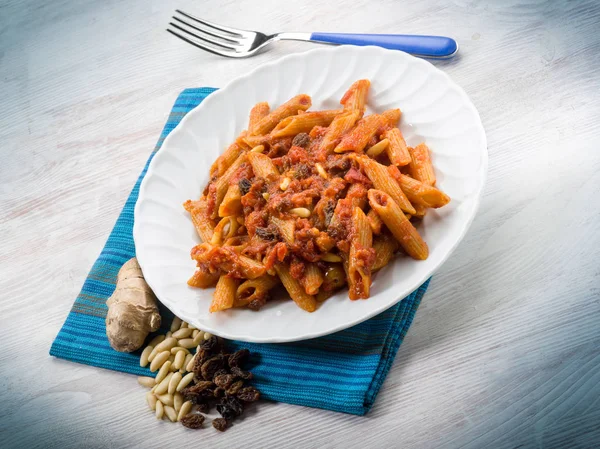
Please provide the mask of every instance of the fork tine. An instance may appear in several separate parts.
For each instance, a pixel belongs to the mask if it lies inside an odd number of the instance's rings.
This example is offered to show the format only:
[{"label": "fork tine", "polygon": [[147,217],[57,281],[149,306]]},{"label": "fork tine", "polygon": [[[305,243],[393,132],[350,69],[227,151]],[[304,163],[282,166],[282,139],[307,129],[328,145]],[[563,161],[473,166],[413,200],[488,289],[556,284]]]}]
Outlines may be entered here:
[{"label": "fork tine", "polygon": [[229,50],[235,52],[237,48],[230,46],[228,46],[222,43],[217,42],[207,38],[202,37],[172,22],[168,24],[179,30],[184,32],[195,38],[211,44],[222,48],[226,50]]},{"label": "fork tine", "polygon": [[[241,45],[240,41],[232,40],[231,39],[218,35],[214,34],[202,28],[200,28],[186,22],[179,18],[175,16],[171,17],[177,21],[191,28],[203,33],[207,34],[216,38],[221,39],[227,42],[228,43],[235,45]],[[220,45],[220,43],[211,41],[207,38],[208,41],[217,45]]]},{"label": "fork tine", "polygon": [[246,37],[248,33],[254,33],[249,31],[240,29],[233,28],[207,21],[177,9],[176,12],[177,12],[195,21],[220,31],[232,34],[239,37]]},{"label": "fork tine", "polygon": [[172,30],[167,28],[166,30],[173,35],[186,42],[194,46],[209,52],[216,55],[234,58],[242,58],[248,55],[245,54],[241,54],[233,52],[227,51],[222,51],[203,44],[199,43],[187,38],[184,36]]}]

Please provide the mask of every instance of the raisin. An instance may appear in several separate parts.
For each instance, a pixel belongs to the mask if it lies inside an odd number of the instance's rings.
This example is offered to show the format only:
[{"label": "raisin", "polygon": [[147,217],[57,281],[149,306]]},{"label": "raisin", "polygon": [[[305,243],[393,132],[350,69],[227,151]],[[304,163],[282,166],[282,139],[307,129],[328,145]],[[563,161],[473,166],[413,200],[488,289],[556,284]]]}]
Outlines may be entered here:
[{"label": "raisin", "polygon": [[203,378],[207,381],[213,380],[215,374],[218,370],[222,369],[224,365],[224,360],[221,355],[217,355],[210,358],[203,363],[201,367],[201,373]]},{"label": "raisin", "polygon": [[240,350],[239,350],[229,356],[228,361],[229,366],[232,367],[239,367],[244,364],[247,360],[249,356],[249,350],[245,348]]},{"label": "raisin", "polygon": [[292,145],[304,148],[308,145],[310,141],[310,136],[306,133],[298,133],[294,138],[292,142]]},{"label": "raisin", "polygon": [[274,228],[270,227],[265,228],[263,227],[257,227],[255,231],[255,234],[259,236],[261,239],[265,240],[269,240],[269,241],[277,239],[279,235],[278,231],[273,227]]},{"label": "raisin", "polygon": [[[214,373],[212,381],[215,382],[215,378],[222,375],[226,375],[230,374],[229,370],[223,368],[218,370]],[[226,360],[225,358],[224,360]]]},{"label": "raisin", "polygon": [[204,402],[202,403],[196,404],[197,406],[197,410],[202,413],[209,413],[210,409],[210,405],[208,403]]},{"label": "raisin", "polygon": [[247,306],[250,310],[257,311],[265,305],[267,301],[267,296],[263,296],[265,297],[256,298],[251,301],[250,302]]},{"label": "raisin", "polygon": [[241,368],[237,367],[232,367],[231,369],[231,373],[238,377],[245,380],[249,380],[253,378],[253,376],[251,372],[242,370]]},{"label": "raisin", "polygon": [[251,182],[248,179],[244,178],[239,181],[238,185],[242,196],[247,194],[250,189],[252,186]]},{"label": "raisin", "polygon": [[228,420],[231,420],[243,413],[243,403],[236,398],[232,396],[226,396],[221,399],[220,403],[216,407],[219,414],[224,418]]},{"label": "raisin", "polygon": [[294,168],[294,178],[297,179],[303,179],[311,175],[312,174],[312,170],[308,165],[304,164],[300,164]]},{"label": "raisin", "polygon": [[325,226],[329,226],[335,210],[335,202],[331,201],[329,202],[328,202],[324,209],[325,221]]},{"label": "raisin", "polygon": [[199,414],[188,414],[182,418],[181,421],[182,425],[188,428],[193,429],[197,429],[201,428],[205,418],[203,415]]},{"label": "raisin", "polygon": [[205,381],[201,381],[190,387],[185,388],[181,392],[186,400],[191,400],[195,404],[200,404],[204,403],[213,398],[214,394],[214,389],[215,385],[211,382]]},{"label": "raisin", "polygon": [[215,398],[220,398],[224,397],[226,393],[225,389],[221,387],[216,387],[213,394]]},{"label": "raisin", "polygon": [[212,424],[215,429],[222,432],[226,430],[228,426],[228,423],[226,419],[222,418],[217,418],[212,420]]},{"label": "raisin", "polygon": [[260,393],[256,388],[252,386],[248,386],[241,389],[236,394],[237,398],[245,402],[253,402],[257,401],[260,397]]},{"label": "raisin", "polygon": [[211,351],[213,353],[217,353],[221,348],[221,343],[217,336],[212,335],[209,339],[204,341],[200,344],[200,348],[207,351]]},{"label": "raisin", "polygon": [[216,375],[214,378],[214,382],[217,386],[218,387],[226,388],[230,386],[233,382],[235,380],[235,376],[232,374],[219,374],[221,375]]},{"label": "raisin", "polygon": [[228,387],[226,391],[227,395],[233,396],[236,395],[242,388],[244,383],[243,379],[235,382]]}]

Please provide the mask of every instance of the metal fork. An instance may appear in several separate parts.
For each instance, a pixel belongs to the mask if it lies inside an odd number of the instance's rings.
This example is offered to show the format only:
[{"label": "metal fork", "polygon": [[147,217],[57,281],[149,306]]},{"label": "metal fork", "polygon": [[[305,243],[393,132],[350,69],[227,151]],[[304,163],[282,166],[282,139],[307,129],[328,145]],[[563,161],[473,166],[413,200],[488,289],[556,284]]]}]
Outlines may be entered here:
[{"label": "metal fork", "polygon": [[306,41],[331,44],[374,45],[390,49],[401,50],[416,56],[433,59],[448,59],[455,55],[458,50],[458,45],[453,39],[441,36],[404,35],[392,34],[361,34],[339,33],[278,33],[270,35],[255,31],[244,30],[217,24],[197,17],[176,9],[176,14],[171,18],[175,21],[170,22],[167,31],[188,43],[211,53],[232,58],[243,58],[252,56],[272,43],[281,40],[287,40]]}]

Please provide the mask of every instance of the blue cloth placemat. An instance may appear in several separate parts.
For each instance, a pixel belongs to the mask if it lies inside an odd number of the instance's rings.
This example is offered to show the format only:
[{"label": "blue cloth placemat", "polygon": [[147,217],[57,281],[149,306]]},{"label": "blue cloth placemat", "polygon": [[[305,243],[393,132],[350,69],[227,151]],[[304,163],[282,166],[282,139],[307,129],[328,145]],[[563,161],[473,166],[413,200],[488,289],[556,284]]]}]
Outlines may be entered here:
[{"label": "blue cloth placemat", "polygon": [[[372,406],[428,285],[428,280],[416,291],[398,304],[379,315],[349,329],[324,337],[291,344],[257,344],[238,342],[228,342],[233,348],[248,347],[253,353],[251,369],[255,375],[255,383],[266,399],[360,415],[367,413]],[[93,266],[63,326],[51,347],[50,354],[57,357],[94,366],[140,375],[152,375],[148,368],[139,367],[139,353],[130,354],[117,352],[110,347],[105,332],[106,300],[113,292],[118,271],[125,262],[135,255],[133,236],[134,206],[137,200],[141,181],[146,173],[150,161],[164,140],[186,114],[217,89],[209,88],[196,88],[183,91],[177,99],[155,149],[138,179],[99,257]],[[169,326],[173,315],[163,307],[163,334]]]}]

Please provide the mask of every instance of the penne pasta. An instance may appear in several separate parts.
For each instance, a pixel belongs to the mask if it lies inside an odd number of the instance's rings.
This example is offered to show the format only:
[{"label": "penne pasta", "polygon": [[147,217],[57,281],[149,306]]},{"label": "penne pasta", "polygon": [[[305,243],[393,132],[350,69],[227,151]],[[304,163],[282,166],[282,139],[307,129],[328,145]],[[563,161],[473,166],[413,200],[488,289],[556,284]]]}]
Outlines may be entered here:
[{"label": "penne pasta", "polygon": [[383,126],[387,128],[394,127],[396,127],[399,121],[401,116],[401,112],[400,109],[395,108],[397,109],[392,109],[384,111],[381,115],[384,119],[384,121]]},{"label": "penne pasta", "polygon": [[406,217],[392,197],[383,191],[379,190],[371,189],[368,194],[370,204],[385,224],[408,255],[416,259],[423,260],[428,257],[428,247],[421,237],[418,232]]},{"label": "penne pasta", "polygon": [[395,202],[403,210],[411,214],[412,214],[416,211],[396,181],[390,175],[386,167],[367,157],[355,157],[365,172],[368,178],[372,181],[375,188],[383,191],[390,195]]},{"label": "penne pasta", "polygon": [[265,178],[269,178],[269,176],[279,176],[279,172],[273,162],[268,156],[258,152],[251,152],[246,155],[252,167],[255,176]]},{"label": "penne pasta", "polygon": [[380,127],[386,122],[382,115],[373,114],[362,119],[357,123],[356,127],[343,137],[339,144],[334,149],[334,153],[355,152],[362,152],[372,137],[377,134]]},{"label": "penne pasta", "polygon": [[372,245],[372,232],[365,214],[359,207],[355,207],[353,211],[352,220],[354,228],[352,235],[350,250],[348,261],[348,276],[349,296],[351,300],[361,299],[365,299],[369,297],[371,281],[371,269],[374,261]]},{"label": "penne pasta", "polygon": [[228,276],[223,275],[219,277],[214,294],[213,300],[209,309],[210,313],[230,309],[233,305],[237,288],[238,280]]},{"label": "penne pasta", "polygon": [[338,109],[340,110],[327,110],[314,112],[310,112],[290,117],[280,122],[271,133],[271,136],[276,137],[294,136],[300,133],[308,133],[316,126],[329,126],[335,117],[341,114],[344,110]]},{"label": "penne pasta", "polygon": [[241,283],[237,288],[234,303],[234,307],[244,307],[256,300],[261,301],[268,295],[270,290],[280,283],[279,278],[275,276],[268,275],[264,275],[251,280],[247,280]]},{"label": "penne pasta", "polygon": [[292,244],[295,242],[295,220],[289,219],[282,219],[273,215],[270,219],[270,221],[278,230],[281,236],[287,244]]},{"label": "penne pasta", "polygon": [[304,289],[305,292],[310,295],[314,295],[318,293],[319,289],[324,281],[323,273],[321,271],[315,263],[308,263],[306,266],[304,276],[300,279],[300,283]]},{"label": "penne pasta", "polygon": [[300,308],[309,312],[314,312],[316,309],[317,303],[314,297],[306,293],[297,280],[292,277],[289,271],[289,266],[286,264],[276,264],[275,269],[282,283],[292,299]]},{"label": "penne pasta", "polygon": [[213,245],[220,245],[226,240],[234,236],[240,226],[237,220],[232,216],[228,216],[221,219],[215,228],[210,242]]},{"label": "penne pasta", "polygon": [[229,183],[231,179],[234,174],[242,165],[246,160],[246,153],[241,153],[237,158],[228,168],[223,175],[216,180],[215,185],[215,207],[213,213],[212,218],[217,218],[218,214],[218,209],[222,201],[226,194],[229,187]]},{"label": "penne pasta", "polygon": [[238,143],[235,142],[229,146],[222,155],[220,155],[210,168],[211,176],[222,176],[232,164],[236,161],[243,150]]},{"label": "penne pasta", "polygon": [[207,204],[206,197],[202,196],[198,201],[187,200],[184,204],[184,208],[189,212],[196,231],[203,242],[210,242],[212,238],[214,225],[213,225],[206,213],[207,209]]},{"label": "penne pasta", "polygon": [[367,219],[372,230],[373,234],[379,235],[380,234],[382,230],[383,222],[377,213],[372,209],[367,213]]},{"label": "penne pasta", "polygon": [[428,147],[423,142],[414,148],[408,148],[411,158],[409,166],[410,173],[412,177],[422,182],[433,186],[436,182],[436,178],[431,161]]},{"label": "penne pasta", "polygon": [[401,188],[411,202],[415,207],[418,205],[425,207],[435,208],[439,208],[444,206],[450,202],[450,197],[438,189],[428,184],[422,182],[400,173],[397,179]]},{"label": "penne pasta", "polygon": [[397,128],[391,128],[382,135],[390,142],[387,148],[387,154],[389,159],[392,164],[400,166],[408,165],[411,161],[411,156],[401,131]]},{"label": "penne pasta", "polygon": [[375,251],[375,260],[372,269],[373,273],[374,272],[379,270],[388,264],[394,256],[394,254],[398,247],[397,241],[392,237],[387,234],[383,234],[374,239],[373,248]]},{"label": "penne pasta", "polygon": [[270,110],[269,104],[266,102],[259,102],[252,108],[250,112],[249,119],[248,129],[252,129],[265,117],[269,114]]},{"label": "penne pasta", "polygon": [[298,111],[306,111],[311,105],[311,99],[308,95],[302,94],[294,97],[258,121],[249,131],[249,136],[260,135],[264,135],[270,132],[282,120],[290,116],[298,114]]},{"label": "penne pasta", "polygon": [[212,273],[203,265],[199,265],[192,277],[188,280],[187,284],[192,287],[201,288],[207,288],[215,286],[219,278],[219,273]]},{"label": "penne pasta", "polygon": [[241,197],[241,192],[239,187],[236,183],[229,186],[229,187],[219,207],[218,213],[219,217],[224,217],[232,215],[237,215],[242,212]]},{"label": "penne pasta", "polygon": [[364,114],[366,106],[366,100],[371,82],[367,79],[362,79],[355,82],[345,93],[340,102],[344,107],[345,109],[359,111],[361,116]]},{"label": "penne pasta", "polygon": [[328,128],[319,146],[319,159],[325,161],[327,154],[332,152],[334,148],[345,134],[352,128],[360,117],[360,113],[357,111],[350,111],[350,112],[336,116]]}]

